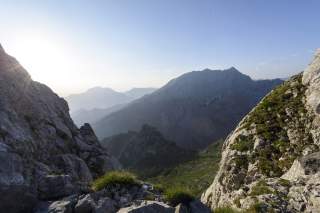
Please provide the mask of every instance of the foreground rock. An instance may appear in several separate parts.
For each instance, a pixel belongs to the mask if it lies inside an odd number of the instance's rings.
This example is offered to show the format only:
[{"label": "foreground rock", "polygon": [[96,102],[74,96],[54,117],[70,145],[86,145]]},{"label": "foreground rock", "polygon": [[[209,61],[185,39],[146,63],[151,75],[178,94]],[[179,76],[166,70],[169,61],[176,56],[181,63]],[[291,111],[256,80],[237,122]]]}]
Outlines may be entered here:
[{"label": "foreground rock", "polygon": [[46,86],[40,83],[33,81],[25,69],[12,57],[6,54],[0,46],[0,193],[7,196],[1,196],[0,203],[0,209],[6,209],[6,212],[32,212],[35,205],[39,200],[49,200],[56,199],[76,193],[88,191],[88,184],[93,178],[119,166],[116,160],[112,159],[98,141],[90,126],[86,124],[79,129],[74,124],[69,115],[67,103]]},{"label": "foreground rock", "polygon": [[320,95],[320,52],[318,51],[313,61],[304,73],[293,77],[266,96],[257,107],[248,114],[225,142],[219,171],[212,185],[202,196],[202,201],[213,209],[218,207],[229,206],[235,209],[253,209],[258,212],[266,212],[270,211],[281,212],[320,212],[320,193],[319,180],[320,174],[319,170],[320,160],[319,146],[320,136],[320,109],[319,105]]},{"label": "foreground rock", "polygon": [[133,205],[129,207],[120,209],[118,212],[119,213],[161,213],[175,213],[175,208],[169,206],[163,203],[154,201],[139,201],[141,202],[137,202]]},{"label": "foreground rock", "polygon": [[122,213],[160,213],[164,212],[173,213],[210,213],[210,210],[199,201],[195,200],[187,204],[180,204],[175,207],[169,205],[165,202],[162,194],[151,185],[144,183],[142,185],[128,186],[123,186],[119,185],[113,186],[109,186],[99,191],[86,194],[69,196],[56,201],[48,201],[39,203],[35,211],[37,213],[45,213],[49,212],[60,213],[93,213],[91,212],[100,213],[113,213],[117,212]]}]

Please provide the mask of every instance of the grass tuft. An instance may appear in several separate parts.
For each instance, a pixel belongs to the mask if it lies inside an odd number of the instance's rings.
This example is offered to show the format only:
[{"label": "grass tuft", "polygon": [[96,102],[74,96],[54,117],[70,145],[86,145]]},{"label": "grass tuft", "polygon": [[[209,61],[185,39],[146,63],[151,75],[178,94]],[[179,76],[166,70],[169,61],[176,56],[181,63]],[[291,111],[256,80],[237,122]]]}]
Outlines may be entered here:
[{"label": "grass tuft", "polygon": [[253,186],[250,194],[250,196],[256,196],[264,194],[272,194],[274,193],[268,186],[264,180],[259,181],[254,187]]},{"label": "grass tuft", "polygon": [[192,201],[195,199],[195,198],[192,193],[188,190],[178,187],[172,187],[174,188],[167,189],[165,192],[165,199],[170,205],[175,206],[176,206],[181,203],[187,205]]},{"label": "grass tuft", "polygon": [[109,172],[97,179],[93,181],[92,185],[92,189],[96,191],[102,190],[104,188],[111,186],[121,185],[122,186],[128,187],[136,185],[140,185],[135,176],[131,173],[124,171],[111,171],[113,172]]},{"label": "grass tuft", "polygon": [[237,211],[230,207],[221,207],[214,209],[214,211],[212,212],[217,213],[239,213],[241,212]]}]

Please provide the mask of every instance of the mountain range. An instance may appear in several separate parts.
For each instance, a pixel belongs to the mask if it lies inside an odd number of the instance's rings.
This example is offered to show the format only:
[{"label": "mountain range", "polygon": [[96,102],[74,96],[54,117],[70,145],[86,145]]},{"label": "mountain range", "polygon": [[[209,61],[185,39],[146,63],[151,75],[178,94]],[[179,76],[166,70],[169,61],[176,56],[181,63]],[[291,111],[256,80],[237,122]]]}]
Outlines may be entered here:
[{"label": "mountain range", "polygon": [[115,134],[124,133],[128,131],[139,131],[143,124],[147,124],[155,127],[169,140],[173,141],[180,147],[194,150],[204,148],[212,142],[225,137],[248,112],[259,102],[261,98],[276,86],[283,82],[281,79],[267,80],[253,80],[248,76],[241,73],[233,67],[226,70],[212,70],[206,69],[202,71],[196,71],[185,74],[171,81],[161,88],[150,94],[134,101],[119,110],[115,111],[93,124],[93,127],[99,138],[109,137]]},{"label": "mountain range", "polygon": [[143,96],[151,93],[157,89],[153,88],[134,88],[125,92],[118,92],[110,88],[96,87],[89,89],[83,93],[68,95],[66,99],[70,108],[71,117],[77,125],[81,125],[86,122],[93,123],[106,116],[111,113],[120,109],[130,102]]}]

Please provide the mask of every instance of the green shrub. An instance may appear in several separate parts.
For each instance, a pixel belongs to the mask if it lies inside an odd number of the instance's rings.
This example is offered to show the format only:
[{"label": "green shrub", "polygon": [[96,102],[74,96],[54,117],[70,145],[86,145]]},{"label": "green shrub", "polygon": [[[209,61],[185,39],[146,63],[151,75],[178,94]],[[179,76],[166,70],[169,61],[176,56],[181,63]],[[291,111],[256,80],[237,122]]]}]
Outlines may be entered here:
[{"label": "green shrub", "polygon": [[161,184],[154,184],[153,187],[154,190],[159,192],[162,193],[165,191],[165,187]]},{"label": "green shrub", "polygon": [[272,208],[270,211],[270,208],[267,212],[266,210],[268,210],[264,207],[266,207],[264,203],[257,203],[253,205],[248,209],[242,212],[245,213],[260,213],[264,212],[273,213],[273,212]]},{"label": "green shrub", "polygon": [[289,180],[284,179],[280,178],[278,182],[279,182],[279,184],[285,187],[289,187],[291,185]]},{"label": "green shrub", "polygon": [[232,160],[232,161],[235,165],[235,167],[239,169],[243,168],[247,169],[249,162],[248,156],[246,155],[236,155]]},{"label": "green shrub", "polygon": [[235,143],[231,145],[231,149],[236,150],[242,152],[248,151],[253,149],[253,145],[254,145],[252,141],[248,138],[242,135],[240,135],[236,140],[236,142]]},{"label": "green shrub", "polygon": [[97,191],[107,187],[109,186],[113,186],[118,185],[129,187],[128,186],[140,185],[135,176],[131,173],[123,171],[113,171],[107,173],[101,177],[93,181],[92,186],[93,190]]},{"label": "green shrub", "polygon": [[277,177],[281,175],[282,173],[282,172],[277,163],[279,162],[273,161],[273,160],[261,157],[258,162],[258,167],[260,172],[265,175],[271,177]]},{"label": "green shrub", "polygon": [[172,187],[174,188],[167,189],[165,192],[165,199],[170,205],[175,206],[181,203],[187,205],[192,201],[195,199],[194,195],[188,190],[178,187]]},{"label": "green shrub", "polygon": [[233,203],[239,208],[241,207],[241,201],[240,203],[241,198],[239,197],[235,199],[234,199]]},{"label": "green shrub", "polygon": [[250,196],[256,196],[264,194],[273,194],[273,192],[268,186],[264,180],[259,181],[254,187],[252,187],[251,191]]},{"label": "green shrub", "polygon": [[230,207],[220,207],[215,209],[214,209],[213,213],[239,213],[241,212],[237,211]]}]

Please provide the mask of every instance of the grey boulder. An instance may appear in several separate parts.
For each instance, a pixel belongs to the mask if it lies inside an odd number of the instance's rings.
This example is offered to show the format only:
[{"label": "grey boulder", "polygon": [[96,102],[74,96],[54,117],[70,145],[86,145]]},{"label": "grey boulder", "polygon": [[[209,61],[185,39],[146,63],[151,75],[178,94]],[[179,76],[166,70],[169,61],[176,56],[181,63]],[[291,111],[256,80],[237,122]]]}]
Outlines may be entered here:
[{"label": "grey boulder", "polygon": [[137,202],[136,204],[129,207],[120,209],[118,212],[119,213],[175,213],[175,208],[171,207],[164,203],[155,201],[148,201],[142,200],[144,201]]}]

